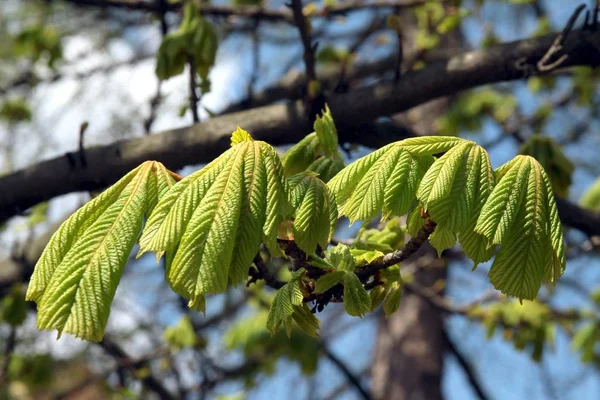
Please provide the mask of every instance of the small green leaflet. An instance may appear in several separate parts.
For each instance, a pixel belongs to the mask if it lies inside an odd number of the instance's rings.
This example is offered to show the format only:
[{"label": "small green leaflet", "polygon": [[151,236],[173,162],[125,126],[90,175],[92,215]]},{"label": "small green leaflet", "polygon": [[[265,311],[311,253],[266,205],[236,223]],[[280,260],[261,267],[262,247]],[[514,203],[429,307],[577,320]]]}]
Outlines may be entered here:
[{"label": "small green leaflet", "polygon": [[457,240],[456,234],[447,228],[438,225],[434,231],[429,237],[429,241],[432,247],[436,249],[439,257],[441,257],[443,251],[452,248],[455,244]]},{"label": "small green leaflet", "polygon": [[290,337],[294,322],[307,333],[312,336],[318,336],[319,323],[317,318],[311,313],[306,304],[303,303],[304,296],[300,286],[303,277],[306,271],[303,268],[293,273],[289,282],[278,290],[276,294],[270,309],[267,321],[267,329],[274,335],[282,325]]},{"label": "small green leaflet", "polygon": [[295,210],[295,217],[293,227],[295,243],[307,254],[313,254],[316,250],[317,244],[321,246],[322,250],[326,248],[333,235],[338,217],[337,208],[335,201],[328,187],[318,178],[314,174],[305,172],[292,177],[289,181],[291,193],[290,195],[293,209]]},{"label": "small green leaflet", "polygon": [[563,235],[550,182],[545,172],[539,163],[531,156],[518,156],[497,170],[498,182],[484,206],[478,219],[475,230],[486,237],[490,244],[500,244],[501,248],[493,263],[489,274],[492,284],[505,294],[523,299],[534,299],[538,292],[543,279],[555,283],[565,269],[565,262]]},{"label": "small green leaflet", "polygon": [[362,317],[371,310],[371,298],[357,276],[352,272],[347,272],[346,270],[343,280],[344,289],[343,293],[344,299],[344,308],[348,315]]},{"label": "small green leaflet", "polygon": [[156,74],[162,81],[178,75],[182,73],[189,57],[193,58],[197,73],[202,80],[202,89],[206,93],[209,72],[215,61],[218,40],[215,28],[211,23],[201,16],[199,9],[193,2],[187,1],[183,8],[183,16],[181,24],[178,30],[165,35],[159,48],[157,54]]},{"label": "small green leaflet", "polygon": [[314,293],[322,293],[328,290],[342,281],[347,271],[333,271],[322,276],[318,279],[316,283]]},{"label": "small green leaflet", "polygon": [[338,148],[338,139],[337,130],[332,117],[329,107],[326,105],[322,116],[317,117],[314,123],[314,129],[320,144],[322,147],[326,157],[334,159],[337,158],[341,158]]},{"label": "small green leaflet", "polygon": [[174,175],[158,162],[148,161],[139,166],[101,194],[81,208],[65,221],[51,239],[37,263],[28,288],[27,299],[38,303],[38,328],[48,330],[57,329],[60,336],[64,331],[87,340],[98,341],[102,339],[110,311],[110,306],[129,254],[139,235],[144,217],[149,215],[159,201],[175,182]]},{"label": "small green leaflet", "polygon": [[277,254],[277,231],[279,224],[290,212],[287,185],[280,161],[274,149],[264,142],[252,140],[248,133],[238,128],[232,136],[232,147],[218,158],[202,169],[178,182],[167,196],[163,198],[150,217],[140,240],[140,255],[147,251],[155,251],[159,257],[167,253],[167,281],[176,292],[189,299],[191,307],[201,308],[195,304],[203,304],[205,294],[219,293],[225,290],[229,281],[236,284],[247,277],[248,269],[262,242],[266,244],[272,254]]},{"label": "small green leaflet", "polygon": [[381,276],[382,285],[377,286],[371,290],[370,294],[371,300],[371,307],[370,311],[374,311],[383,302],[383,309],[386,317],[398,310],[403,292],[403,283],[399,265],[396,265],[382,271]]},{"label": "small green leaflet", "polygon": [[337,270],[321,277],[317,282],[315,293],[321,293],[327,290],[341,282],[343,285],[344,308],[349,315],[361,317],[371,310],[371,299],[366,290],[354,271],[356,266],[353,256],[349,247],[343,244],[339,244],[329,249],[326,254],[326,258],[330,265]]},{"label": "small green leaflet", "polygon": [[321,180],[326,182],[344,168],[342,156],[338,148],[338,142],[337,131],[329,109],[327,105],[322,115],[316,118],[314,125],[315,132],[308,135],[286,152],[282,159],[282,163],[286,176],[292,176],[304,171],[312,171],[318,174]]},{"label": "small green leaflet", "polygon": [[284,155],[281,160],[286,176],[292,176],[304,171],[317,159],[321,151],[321,146],[315,131],[305,137],[287,151]]}]

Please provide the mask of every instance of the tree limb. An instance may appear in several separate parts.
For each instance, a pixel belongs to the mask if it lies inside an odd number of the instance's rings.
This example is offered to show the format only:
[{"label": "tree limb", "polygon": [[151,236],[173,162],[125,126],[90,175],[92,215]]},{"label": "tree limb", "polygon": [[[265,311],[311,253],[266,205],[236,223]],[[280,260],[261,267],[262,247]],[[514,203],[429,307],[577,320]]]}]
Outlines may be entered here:
[{"label": "tree limb", "polygon": [[[163,162],[173,170],[187,165],[207,162],[229,147],[229,135],[240,123],[258,139],[277,145],[294,143],[313,130],[305,118],[306,112],[302,102],[267,106],[218,117],[190,127],[175,129],[146,137],[117,142],[106,146],[91,147],[86,150],[87,167],[80,166],[76,154],[71,153],[42,162],[0,178],[0,223],[38,203],[66,193],[102,188],[112,183],[144,161],[151,159]],[[383,116],[401,112],[434,99],[486,84],[524,78],[544,55],[555,39],[555,33],[541,37],[518,41],[493,47],[487,50],[471,51],[431,65],[418,71],[408,72],[398,83],[386,82],[357,89],[349,93],[329,96],[329,104],[340,133],[340,139],[370,146],[373,138],[365,133],[351,137],[346,133],[358,125]],[[570,55],[563,66],[586,65],[594,66],[600,64],[600,54],[589,44],[600,44],[600,31],[577,30],[570,33],[563,46],[563,52]],[[600,217],[583,212],[570,203],[560,202],[561,210],[568,210],[565,215],[561,212],[562,221],[592,235],[600,235]]]}]

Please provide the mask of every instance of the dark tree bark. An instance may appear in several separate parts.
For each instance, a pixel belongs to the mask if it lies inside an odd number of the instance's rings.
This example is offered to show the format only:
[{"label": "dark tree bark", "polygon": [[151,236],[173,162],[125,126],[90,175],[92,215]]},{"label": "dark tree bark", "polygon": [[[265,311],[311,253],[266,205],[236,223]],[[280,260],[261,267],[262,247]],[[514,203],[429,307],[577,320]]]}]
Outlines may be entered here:
[{"label": "dark tree bark", "polygon": [[[443,373],[443,357],[446,350],[443,333],[443,316],[440,310],[435,308],[420,296],[405,291],[399,310],[388,318],[381,314],[378,321],[379,327],[372,373],[373,382],[372,393],[374,399],[425,400],[442,399],[441,380]],[[445,260],[437,258],[428,245],[425,254],[414,262],[403,264],[403,269],[416,267],[415,282],[422,286],[429,287],[433,285],[439,280],[446,280]]]}]

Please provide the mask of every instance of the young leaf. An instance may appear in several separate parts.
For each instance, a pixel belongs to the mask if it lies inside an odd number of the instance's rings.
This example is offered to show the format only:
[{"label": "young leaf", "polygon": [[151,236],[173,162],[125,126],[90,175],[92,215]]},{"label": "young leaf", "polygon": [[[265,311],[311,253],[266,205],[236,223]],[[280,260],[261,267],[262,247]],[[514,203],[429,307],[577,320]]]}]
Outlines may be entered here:
[{"label": "young leaf", "polygon": [[318,279],[316,283],[314,293],[322,293],[326,291],[341,282],[346,272],[344,271],[333,271],[322,276]]},{"label": "young leaf", "polygon": [[540,164],[530,156],[518,156],[500,168],[497,175],[501,178],[483,207],[475,229],[479,233],[487,237],[491,244],[501,244],[501,248],[493,263],[489,274],[492,284],[503,293],[523,299],[534,299],[544,278],[553,282],[563,273],[565,262],[562,232],[549,180]]},{"label": "young leaf", "polygon": [[458,232],[468,226],[473,208],[473,201],[476,194],[475,180],[470,181],[471,186],[467,185],[467,177],[475,165],[474,157],[470,157],[474,143],[466,142],[451,149],[433,163],[423,178],[417,193],[417,197],[424,205],[428,213],[440,228],[446,228],[451,232]]},{"label": "young leaf", "polygon": [[306,169],[308,171],[312,171],[318,174],[319,178],[326,183],[338,173],[345,167],[343,160],[335,158],[335,159],[327,157],[320,157],[311,163]]},{"label": "young leaf", "polygon": [[319,329],[319,321],[317,317],[312,313],[310,309],[305,303],[301,305],[294,305],[294,312],[292,315],[294,322],[306,333],[310,336],[315,337],[319,337],[318,331]]},{"label": "young leaf", "polygon": [[370,220],[382,211],[386,219],[391,215],[401,215],[407,212],[413,202],[418,185],[425,172],[432,162],[431,155],[447,151],[460,144],[467,143],[473,143],[461,139],[449,137],[424,137],[408,139],[388,145],[352,163],[331,179],[328,185],[334,194],[341,214],[348,216],[351,222],[358,220]]},{"label": "young leaf", "polygon": [[233,147],[237,144],[246,141],[251,141],[253,140],[249,133],[238,126],[236,130],[232,133],[231,142],[231,147]]},{"label": "young leaf", "polygon": [[[300,281],[305,273],[305,269],[300,269],[292,274],[290,281],[278,290],[271,305],[267,321],[267,328],[273,335],[283,325],[289,338],[291,334],[292,327],[292,320],[300,321],[299,326],[304,329],[310,326],[314,326],[316,322],[306,316],[303,308],[303,294],[300,288]],[[309,333],[313,332],[312,328],[307,330]],[[294,318],[295,312],[300,314]],[[315,325],[318,329],[318,320]]]},{"label": "young leaf", "polygon": [[371,308],[371,298],[356,275],[352,272],[346,272],[343,279],[344,289],[343,293],[344,299],[344,306],[345,310],[349,315],[363,317]]},{"label": "young leaf", "polygon": [[439,257],[441,257],[442,252],[447,249],[451,248],[455,245],[457,238],[456,234],[449,229],[444,227],[437,226],[433,233],[430,235],[429,240],[430,244],[436,249]]},{"label": "young leaf", "polygon": [[337,131],[329,108],[326,104],[322,117],[318,115],[314,123],[314,130],[323,149],[326,157],[334,159],[338,159],[341,158],[338,149],[338,140]]},{"label": "young leaf", "polygon": [[383,305],[383,309],[386,316],[388,316],[397,311],[400,305],[401,300],[403,292],[403,286],[401,281],[395,282],[391,284],[390,290],[386,297]]},{"label": "young leaf", "polygon": [[472,163],[467,180],[467,186],[474,188],[472,204],[473,209],[471,213],[469,225],[463,229],[458,234],[459,242],[463,251],[474,263],[474,269],[479,263],[487,261],[491,258],[495,251],[496,246],[488,244],[488,240],[485,236],[475,232],[475,227],[482,208],[494,188],[495,180],[488,154],[483,148],[476,146],[470,151],[474,154],[470,157]]},{"label": "young leaf", "polygon": [[96,198],[85,205],[64,222],[53,236],[36,265],[27,294],[27,299],[38,302],[38,328],[48,330],[57,329],[60,335],[65,331],[78,337],[93,341],[101,341],[110,311],[110,306],[127,259],[142,227],[143,218],[149,214],[175,181],[171,173],[160,163],[149,161],[142,164]]},{"label": "young leaf", "polygon": [[335,204],[333,197],[327,186],[318,178],[312,174],[308,173],[302,173],[292,178],[290,182],[292,205],[296,212],[293,228],[296,243],[302,250],[308,254],[313,254],[316,250],[317,243],[322,249],[326,248],[332,236],[338,216],[336,207],[330,207],[331,204]]},{"label": "young leaf", "polygon": [[313,132],[305,137],[287,151],[282,158],[281,162],[283,166],[286,176],[292,176],[304,171],[317,159],[322,150],[322,146],[319,141],[317,134]]},{"label": "young leaf", "polygon": [[352,256],[350,248],[346,245],[342,244],[337,245],[327,250],[326,255],[326,260],[337,270],[353,272],[356,266],[354,258]]},{"label": "young leaf", "polygon": [[232,140],[238,143],[204,168],[179,182],[165,198],[160,202],[151,216],[140,240],[141,246],[140,254],[147,250],[155,251],[159,257],[167,252],[167,280],[176,292],[191,300],[190,305],[203,304],[204,294],[222,292],[230,280],[235,284],[247,276],[247,270],[258,250],[262,239],[274,254],[278,249],[276,239],[278,224],[290,212],[287,194],[287,185],[279,159],[274,149],[264,142],[248,140],[249,136],[239,128]]},{"label": "young leaf", "polygon": [[314,125],[315,132],[311,133],[287,151],[283,157],[282,163],[286,176],[292,176],[304,171],[313,171],[319,174],[320,179],[326,182],[341,170],[344,166],[341,153],[338,149],[338,142],[337,131],[329,109],[327,106],[322,116],[316,119]]}]

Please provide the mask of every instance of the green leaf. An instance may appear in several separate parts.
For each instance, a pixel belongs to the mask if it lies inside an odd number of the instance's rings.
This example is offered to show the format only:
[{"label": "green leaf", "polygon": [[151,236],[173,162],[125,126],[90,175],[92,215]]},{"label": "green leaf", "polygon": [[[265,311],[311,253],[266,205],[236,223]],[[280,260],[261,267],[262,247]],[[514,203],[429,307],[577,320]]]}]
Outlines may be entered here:
[{"label": "green leaf", "polygon": [[326,259],[336,270],[353,272],[356,266],[355,262],[350,249],[347,245],[339,244],[328,249],[326,253]]},{"label": "green leaf", "polygon": [[310,308],[305,304],[299,305],[301,306],[295,305],[294,308],[294,312],[292,316],[294,321],[298,326],[304,332],[310,336],[315,337],[319,337],[318,331],[319,329],[319,320],[315,316],[310,310]]},{"label": "green leaf", "polygon": [[337,158],[333,159],[328,157],[320,157],[311,163],[306,169],[308,171],[312,171],[318,174],[319,178],[326,183],[345,167],[343,160]]},{"label": "green leaf", "polygon": [[232,147],[239,143],[247,141],[251,141],[253,140],[249,133],[238,126],[236,130],[232,133],[231,142],[231,147]]},{"label": "green leaf", "polygon": [[177,325],[165,329],[164,335],[165,341],[169,346],[169,347],[175,351],[179,351],[183,349],[193,347],[198,344],[198,338],[190,320],[189,316],[182,317]]},{"label": "green leaf", "polygon": [[370,311],[371,307],[371,298],[356,275],[352,272],[346,272],[343,279],[344,289],[343,293],[344,299],[344,306],[345,310],[349,315],[361,317]]},{"label": "green leaf", "polygon": [[370,291],[369,294],[371,301],[371,306],[370,311],[372,312],[373,311],[383,302],[387,295],[389,290],[387,288],[380,285],[381,286],[377,286]]},{"label": "green leaf", "polygon": [[281,162],[283,166],[286,176],[292,176],[304,171],[318,158],[322,150],[322,146],[319,141],[317,134],[313,132],[305,137],[286,152],[282,158]]},{"label": "green leaf", "polygon": [[407,233],[412,236],[416,236],[425,223],[425,219],[421,215],[422,209],[423,207],[419,204],[410,211],[407,217]]},{"label": "green leaf", "polygon": [[367,250],[351,248],[351,253],[355,261],[357,266],[368,264],[381,257],[384,256],[384,252],[377,250]]},{"label": "green leaf", "polygon": [[417,194],[418,199],[426,206],[427,211],[440,228],[445,228],[454,233],[458,233],[465,230],[473,220],[477,217],[482,205],[487,199],[494,184],[493,174],[488,156],[484,149],[472,143],[468,142],[455,147],[436,160],[423,178]]},{"label": "green leaf", "polygon": [[[303,294],[300,286],[300,282],[305,273],[305,269],[300,269],[292,274],[290,281],[278,290],[271,305],[267,321],[267,329],[274,335],[282,325],[285,328],[288,338],[291,334],[293,320],[299,320],[302,325],[298,324],[304,328],[314,325],[314,321],[305,315],[303,309]],[[301,313],[295,318],[294,313]]]},{"label": "green leaf", "polygon": [[293,227],[295,243],[307,254],[315,254],[317,243],[323,249],[327,248],[329,242],[333,234],[338,216],[336,207],[329,206],[336,203],[333,196],[326,185],[318,178],[310,173],[301,173],[290,179],[292,206],[296,211]]},{"label": "green leaf", "polygon": [[318,279],[316,283],[314,293],[322,293],[328,290],[342,281],[346,272],[344,271],[333,271],[322,276]]},{"label": "green leaf", "polygon": [[530,156],[518,156],[497,170],[499,181],[481,211],[475,230],[486,237],[491,244],[501,244],[501,248],[493,263],[489,274],[492,284],[505,294],[523,299],[534,299],[544,278],[553,282],[563,273],[565,264],[563,236],[549,179],[540,164]]},{"label": "green leaf", "polygon": [[314,124],[315,131],[307,136],[287,151],[282,159],[282,163],[286,176],[292,176],[305,171],[313,171],[319,174],[320,179],[326,182],[344,168],[342,156],[338,148],[338,142],[337,131],[329,109],[327,105],[321,117],[318,116]]},{"label": "green leaf", "polygon": [[279,250],[277,244],[277,227],[290,210],[287,195],[287,185],[279,159],[274,149],[262,141],[242,140],[201,170],[181,180],[158,205],[150,217],[140,240],[141,247],[140,254],[146,251],[155,251],[159,257],[167,253],[167,280],[175,291],[190,300],[190,306],[203,303],[205,294],[224,292],[229,280],[235,284],[244,279],[262,240],[274,254]]},{"label": "green leaf", "polygon": [[401,300],[403,292],[403,286],[401,281],[397,281],[399,282],[394,282],[391,286],[390,290],[386,297],[383,305],[383,309],[386,316],[388,316],[397,311],[400,305]]},{"label": "green leaf", "polygon": [[433,233],[430,235],[429,240],[430,244],[436,249],[439,257],[441,257],[442,252],[447,249],[451,248],[455,245],[457,238],[456,234],[449,229],[442,226],[437,226]]},{"label": "green leaf", "polygon": [[38,328],[48,330],[57,329],[60,335],[65,331],[78,337],[93,341],[101,341],[110,311],[110,305],[131,250],[140,233],[144,216],[148,215],[175,181],[171,174],[161,163],[149,161],[142,164],[104,192],[81,208],[65,221],[52,237],[37,264],[28,288],[27,299],[38,303]]},{"label": "green leaf", "polygon": [[458,138],[444,137],[424,137],[408,139],[388,145],[356,161],[338,173],[328,184],[335,196],[341,214],[348,216],[352,223],[358,220],[370,220],[382,211],[385,219],[391,215],[401,215],[407,212],[415,198],[415,193],[423,175],[432,162],[431,155],[447,151],[460,143],[471,143]]},{"label": "green leaf", "polygon": [[475,227],[482,208],[494,188],[495,180],[488,154],[480,146],[475,146],[472,151],[472,162],[467,181],[467,185],[472,188],[473,199],[472,204],[473,208],[468,226],[461,230],[458,234],[459,242],[464,252],[474,263],[474,268],[480,263],[489,260],[495,252],[496,246],[488,244],[488,240],[485,236],[475,232]]},{"label": "green leaf", "polygon": [[318,115],[314,123],[314,129],[320,144],[322,147],[326,157],[334,159],[342,159],[338,149],[338,140],[337,131],[329,108],[326,104],[322,117]]},{"label": "green leaf", "polygon": [[182,73],[189,58],[193,59],[197,74],[201,79],[200,85],[205,93],[208,88],[208,74],[215,61],[218,41],[216,31],[213,25],[201,16],[199,9],[194,3],[189,1],[184,5],[182,22],[178,30],[164,36],[157,53],[156,73],[159,79],[164,80],[173,77]]}]

